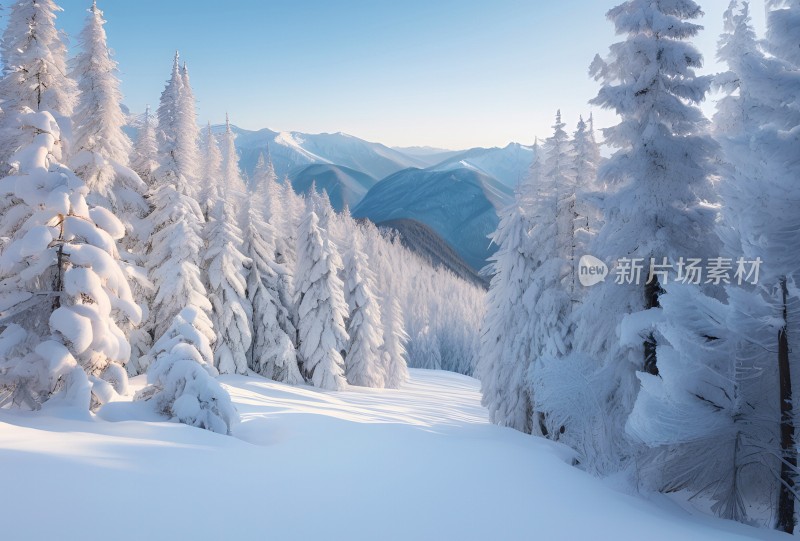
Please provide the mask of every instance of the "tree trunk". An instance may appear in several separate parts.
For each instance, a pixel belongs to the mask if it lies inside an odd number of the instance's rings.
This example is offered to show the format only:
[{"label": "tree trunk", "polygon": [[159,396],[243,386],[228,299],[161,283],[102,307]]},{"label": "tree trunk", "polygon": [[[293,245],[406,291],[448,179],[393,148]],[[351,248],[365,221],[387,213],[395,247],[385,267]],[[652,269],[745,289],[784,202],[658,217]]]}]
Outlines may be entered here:
[{"label": "tree trunk", "polygon": [[[643,345],[644,349],[644,359],[643,368],[644,372],[654,375],[658,375],[656,348],[657,346],[654,334],[650,333],[645,340]],[[653,276],[653,280],[650,283],[646,283],[644,288],[645,304],[645,308],[648,309],[659,307],[659,298],[663,291],[657,278]]]},{"label": "tree trunk", "polygon": [[780,409],[780,427],[781,461],[780,485],[778,505],[778,520],[777,529],[792,534],[795,526],[794,501],[795,472],[797,465],[797,452],[794,435],[794,426],[792,396],[792,387],[789,358],[787,293],[787,286],[786,277],[782,277],[780,283],[782,302],[783,325],[778,334],[778,358]]}]

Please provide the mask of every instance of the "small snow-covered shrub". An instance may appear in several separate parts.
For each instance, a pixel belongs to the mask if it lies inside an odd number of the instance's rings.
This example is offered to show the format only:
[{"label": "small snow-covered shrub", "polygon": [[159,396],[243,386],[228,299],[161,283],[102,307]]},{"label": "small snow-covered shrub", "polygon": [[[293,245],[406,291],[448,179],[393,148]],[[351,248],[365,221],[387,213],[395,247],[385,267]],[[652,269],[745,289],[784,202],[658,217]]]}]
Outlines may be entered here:
[{"label": "small snow-covered shrub", "polygon": [[147,376],[149,385],[138,394],[137,399],[154,401],[158,410],[182,423],[224,434],[230,434],[232,428],[240,419],[227,391],[213,377],[219,374],[213,365],[213,355],[209,340],[214,336],[211,324],[204,312],[194,308],[185,308],[173,320],[172,324],[162,337],[154,344],[151,355],[155,360],[149,367]]}]

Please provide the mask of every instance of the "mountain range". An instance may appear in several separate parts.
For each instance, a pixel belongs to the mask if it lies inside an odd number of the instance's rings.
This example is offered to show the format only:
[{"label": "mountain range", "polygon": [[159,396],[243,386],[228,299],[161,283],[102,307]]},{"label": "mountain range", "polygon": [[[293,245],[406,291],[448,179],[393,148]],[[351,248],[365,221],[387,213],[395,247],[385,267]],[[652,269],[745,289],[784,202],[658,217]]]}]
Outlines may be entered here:
[{"label": "mountain range", "polygon": [[[378,224],[392,222],[408,246],[429,258],[438,241],[433,241],[431,236],[437,236],[453,250],[453,256],[442,257],[438,264],[444,264],[460,275],[465,274],[458,257],[474,272],[480,271],[496,247],[490,245],[487,236],[497,227],[499,210],[512,200],[513,190],[526,176],[534,155],[531,147],[515,143],[502,147],[453,150],[425,147],[390,147],[342,133],[309,134],[298,132],[277,132],[267,129],[254,131],[232,126],[243,172],[252,176],[259,155],[268,151],[279,179],[288,179],[298,193],[307,192],[314,183],[318,190],[327,192],[335,209],[340,210],[346,205],[352,209],[354,216],[368,219]],[[136,120],[127,127],[128,135],[136,137]],[[224,125],[214,125],[211,130],[216,134],[224,132]]]}]

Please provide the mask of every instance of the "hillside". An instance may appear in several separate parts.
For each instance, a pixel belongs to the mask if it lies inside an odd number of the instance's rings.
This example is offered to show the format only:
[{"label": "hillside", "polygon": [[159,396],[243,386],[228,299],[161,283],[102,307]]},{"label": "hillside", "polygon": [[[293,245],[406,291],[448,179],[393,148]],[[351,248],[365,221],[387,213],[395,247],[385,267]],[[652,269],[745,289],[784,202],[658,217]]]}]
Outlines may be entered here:
[{"label": "hillside", "polygon": [[[0,463],[5,464],[1,499],[4,538],[11,540],[69,539],[133,541],[145,538],[205,540],[267,538],[285,541],[317,539],[380,540],[555,540],[612,539],[620,541],[785,539],[785,534],[703,516],[692,516],[661,495],[651,502],[619,491],[570,465],[573,454],[567,447],[489,423],[487,411],[480,405],[479,381],[453,373],[411,369],[411,380],[400,390],[354,388],[334,393],[305,386],[293,387],[259,378],[226,375],[222,379],[243,419],[230,437],[158,419],[145,402],[112,402],[93,415],[86,412],[50,417],[51,413],[0,410]],[[103,511],[86,518],[86,505],[98,505]],[[131,381],[134,389],[144,384],[141,376]]]},{"label": "hillside", "polygon": [[314,182],[318,192],[326,191],[333,207],[337,212],[342,210],[345,204],[352,208],[360,202],[371,187],[377,183],[376,179],[364,173],[346,167],[328,164],[314,164],[307,166],[303,166],[289,173],[289,178],[296,193],[307,193]]},{"label": "hillside", "polygon": [[498,210],[510,202],[512,191],[489,176],[479,172],[463,168],[446,171],[435,171],[415,169],[406,169],[388,177],[376,184],[353,210],[353,216],[367,218],[376,223],[400,219],[412,219],[428,226],[444,239],[473,270],[478,271],[485,266],[486,260],[495,248],[491,247],[487,236],[495,230],[498,222]]},{"label": "hillside", "polygon": [[378,223],[378,228],[394,230],[398,234],[402,244],[412,251],[416,253],[435,267],[445,267],[459,277],[484,289],[488,288],[488,279],[478,273],[472,268],[431,228],[417,221],[408,219],[398,219]]}]

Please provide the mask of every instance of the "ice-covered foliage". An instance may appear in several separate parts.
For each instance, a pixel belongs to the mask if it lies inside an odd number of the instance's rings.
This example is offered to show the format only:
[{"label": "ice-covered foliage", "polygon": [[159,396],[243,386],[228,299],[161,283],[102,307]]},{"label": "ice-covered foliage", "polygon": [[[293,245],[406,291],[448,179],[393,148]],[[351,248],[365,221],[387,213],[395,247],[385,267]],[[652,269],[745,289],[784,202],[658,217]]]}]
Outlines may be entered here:
[{"label": "ice-covered foliage", "polygon": [[130,346],[116,322],[118,313],[138,324],[142,311],[133,301],[127,275],[120,262],[116,243],[124,234],[124,226],[108,210],[86,204],[88,190],[84,182],[60,162],[60,129],[50,112],[34,112],[28,109],[21,113],[18,140],[29,142],[10,158],[13,173],[0,181],[0,193],[5,197],[13,197],[14,205],[3,217],[4,221],[24,215],[29,217],[9,229],[13,232],[0,257],[0,401],[36,409],[57,392],[74,405],[84,407],[111,400],[115,394],[127,392],[127,376],[122,366],[130,356]]},{"label": "ice-covered foliage", "polygon": [[[537,143],[534,147],[535,156],[525,182],[517,187],[514,204],[508,206],[501,215],[498,228],[491,241],[499,247],[491,259],[492,280],[486,298],[486,310],[481,329],[481,343],[477,373],[482,383],[482,402],[489,410],[491,421],[529,433],[533,430],[533,402],[526,379],[532,358],[533,307],[526,295],[534,273],[542,262],[537,254],[546,247],[534,244],[530,236],[533,225],[531,207],[536,200],[534,196],[543,191],[542,181],[543,157]],[[543,206],[540,211],[551,210],[550,216],[545,217],[540,227],[554,227],[553,207]],[[554,239],[549,239],[552,247]]]},{"label": "ice-covered foliage", "polygon": [[214,364],[222,374],[246,374],[248,369],[247,354],[252,342],[252,308],[247,296],[247,284],[246,267],[252,263],[240,250],[242,243],[242,232],[237,225],[230,203],[223,197],[216,201],[205,230],[206,246],[204,254],[204,262],[209,286],[208,291],[213,308],[211,316],[217,336],[214,351]]},{"label": "ice-covered foliage", "polygon": [[800,68],[800,0],[767,0],[768,9],[767,14],[767,40],[766,44],[768,51],[777,57],[790,63],[796,68]]},{"label": "ice-covered foliage", "polygon": [[[671,285],[661,299],[663,313],[649,323],[663,338],[658,347],[659,377],[640,374],[641,390],[627,425],[628,432],[651,448],[648,461],[640,460],[648,475],[644,478],[660,489],[686,488],[712,497],[713,511],[728,519],[752,521],[763,507],[777,509],[777,527],[785,531],[793,530],[797,450],[792,435],[796,418],[791,397],[797,386],[797,336],[800,331],[800,298],[796,286],[800,259],[791,247],[796,246],[800,222],[796,202],[800,196],[797,184],[800,112],[795,98],[800,90],[800,73],[784,60],[765,54],[764,48],[776,52],[780,47],[768,41],[760,44],[751,25],[748,3],[733,1],[725,14],[725,32],[719,41],[719,56],[731,70],[717,77],[717,83],[727,95],[719,101],[715,122],[716,134],[722,148],[720,192],[723,202],[719,232],[733,269],[724,304],[691,286]],[[755,260],[760,261],[758,277],[749,274]]]},{"label": "ice-covered foliage", "polygon": [[316,387],[333,390],[344,389],[346,384],[342,352],[346,350],[348,337],[345,326],[348,311],[343,292],[344,286],[338,274],[342,266],[340,255],[331,238],[327,223],[321,222],[312,200],[308,200],[304,219],[300,227],[297,246],[296,299],[298,314],[298,349],[302,363],[301,368],[306,378]]},{"label": "ice-covered foliage", "polygon": [[272,205],[267,198],[270,193],[267,177],[256,174],[247,200],[243,252],[252,261],[247,274],[247,295],[253,309],[253,339],[249,357],[249,365],[251,369],[268,378],[292,384],[298,384],[304,382],[299,370],[294,341],[296,330],[292,321],[289,308],[282,303],[281,289],[286,281],[281,278],[287,273],[284,266],[277,263],[275,242],[276,230],[268,213]]},{"label": "ice-covered foliage", "polygon": [[408,379],[409,375],[407,363],[408,356],[406,346],[410,337],[406,333],[399,302],[396,298],[387,298],[382,301],[382,309],[381,313],[382,319],[384,345],[383,350],[384,367],[386,375],[385,382],[385,388],[400,388]]},{"label": "ice-covered foliage", "polygon": [[182,193],[194,196],[199,188],[195,182],[199,163],[198,148],[198,139],[199,129],[196,123],[195,103],[189,82],[186,68],[181,68],[177,51],[173,63],[171,76],[162,94],[157,112],[158,124],[157,134],[159,165],[156,176],[160,184],[171,183]]},{"label": "ice-covered foliage", "polygon": [[363,237],[362,246],[369,258],[370,264],[376,276],[376,291],[381,299],[381,307],[385,306],[391,298],[398,301],[405,331],[409,337],[407,344],[407,361],[409,367],[442,369],[473,375],[479,356],[480,328],[484,312],[484,291],[478,287],[460,279],[447,269],[433,267],[426,261],[403,246],[399,237],[391,230],[380,230],[368,222],[358,224],[358,229]]},{"label": "ice-covered foliage", "polygon": [[368,265],[367,257],[363,252],[357,236],[352,239],[344,270],[346,299],[349,307],[349,317],[346,323],[346,328],[349,339],[345,355],[346,376],[348,383],[359,386],[381,388],[385,386],[387,377],[383,356],[384,340],[384,330],[382,326],[381,310],[374,292],[374,276]]},{"label": "ice-covered foliage", "polygon": [[[8,9],[6,28],[4,32],[0,49],[2,53],[3,76],[0,80],[0,95],[2,99],[2,112],[0,116],[0,174],[7,174],[11,156],[22,146],[30,142],[20,140],[17,116],[27,108],[36,111],[49,111],[60,125],[62,153],[68,148],[70,127],[69,118],[72,114],[76,98],[76,84],[67,74],[66,51],[63,34],[55,26],[57,13],[63,10],[52,0],[19,0],[12,3]],[[65,160],[69,156],[63,155],[60,159]]]},{"label": "ice-covered foliage", "polygon": [[154,116],[151,114],[149,105],[147,106],[135,141],[133,145],[130,157],[130,166],[149,187],[153,185],[155,178],[155,172],[158,167],[158,145],[156,137],[156,122]]},{"label": "ice-covered foliage", "polygon": [[245,188],[241,172],[239,168],[239,158],[235,143],[235,135],[232,130],[228,117],[226,116],[226,129],[222,136],[222,142],[221,183],[224,190],[232,190],[239,193],[245,193]]},{"label": "ice-covered foliage", "polygon": [[[608,11],[608,16],[625,40],[611,46],[607,61],[597,56],[591,66],[591,74],[603,84],[593,103],[616,112],[621,118],[620,124],[603,130],[605,142],[617,151],[600,167],[598,182],[608,190],[604,198],[604,222],[591,247],[591,253],[610,264],[620,258],[641,258],[649,263],[651,257],[674,265],[680,257],[710,258],[717,249],[714,228],[715,210],[711,205],[711,158],[717,147],[705,131],[708,124],[698,106],[708,90],[711,78],[694,74],[702,64],[702,57],[689,41],[701,28],[691,21],[702,14],[698,5],[690,0],[659,2],[629,0]],[[610,278],[589,290],[574,314],[573,357],[563,367],[572,367],[577,373],[559,375],[561,381],[577,378],[600,379],[608,384],[594,386],[589,392],[604,411],[601,417],[610,421],[600,426],[594,423],[598,416],[585,417],[568,410],[550,410],[551,419],[567,419],[561,439],[583,453],[581,460],[589,470],[607,472],[622,468],[636,455],[624,432],[624,422],[632,408],[639,386],[636,369],[657,373],[656,336],[648,335],[639,343],[621,343],[616,332],[625,315],[658,305],[659,276],[649,282],[646,271],[640,282],[618,284]],[[562,399],[556,405],[572,407]]]},{"label": "ice-covered foliage", "polygon": [[208,123],[202,142],[202,147],[203,161],[201,170],[202,186],[199,196],[199,201],[206,216],[210,213],[216,201],[222,197],[221,181],[222,179],[222,155],[219,147],[219,143],[212,131],[210,123]]},{"label": "ice-covered foliage", "polygon": [[[184,82],[176,54],[172,75],[163,92],[158,110],[159,120],[158,136],[160,165],[155,174],[156,178],[149,196],[155,207],[147,218],[151,232],[147,245],[146,268],[154,289],[147,328],[155,337],[161,336],[174,318],[184,307],[196,308],[210,313],[212,306],[208,298],[200,268],[202,253],[205,247],[202,237],[204,218],[201,208],[193,196],[195,189],[193,177],[186,177],[192,171],[184,164],[196,154],[196,144],[187,139],[186,134],[179,135],[182,119],[180,107],[187,98],[182,95]],[[142,357],[140,371],[145,369],[153,356]]]},{"label": "ice-covered foliage", "polygon": [[214,332],[211,322],[203,311],[192,308],[185,308],[176,315],[165,332],[155,343],[152,352],[154,359],[147,372],[148,385],[137,396],[138,400],[151,400],[160,412],[182,423],[227,435],[239,421],[238,413],[233,405],[229,394],[215,378],[218,373],[213,364],[213,355],[210,343],[214,340]]},{"label": "ice-covered foliage", "polygon": [[130,213],[139,218],[148,212],[148,208],[143,198],[146,186],[136,173],[128,167],[131,141],[121,128],[127,123],[121,108],[122,95],[119,89],[120,83],[116,76],[117,64],[112,58],[108,47],[102,11],[93,4],[79,38],[80,52],[73,62],[72,77],[78,82],[79,98],[73,117],[73,156],[71,162],[76,173],[84,179],[93,197],[119,215]]}]

